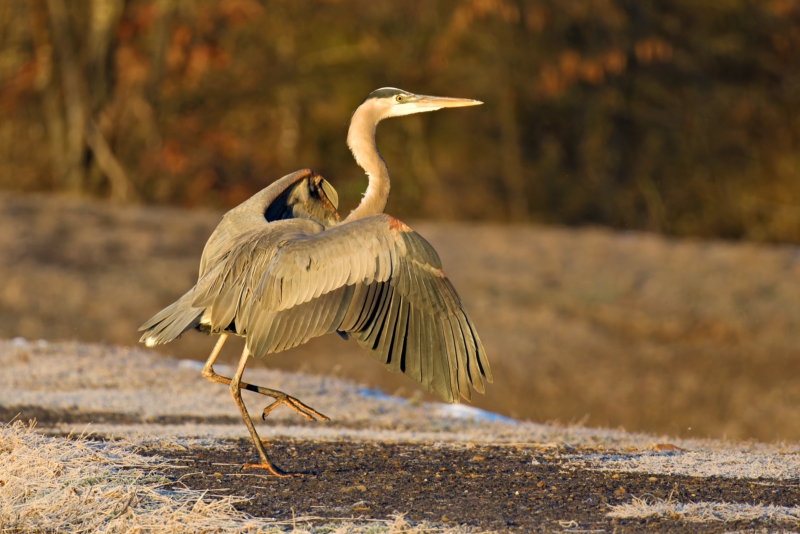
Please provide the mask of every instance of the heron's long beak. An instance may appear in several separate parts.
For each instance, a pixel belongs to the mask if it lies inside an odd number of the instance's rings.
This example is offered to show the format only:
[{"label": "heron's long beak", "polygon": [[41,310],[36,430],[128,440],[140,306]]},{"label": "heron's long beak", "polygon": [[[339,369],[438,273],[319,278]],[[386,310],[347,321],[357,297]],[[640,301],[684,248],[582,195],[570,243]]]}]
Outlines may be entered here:
[{"label": "heron's long beak", "polygon": [[422,95],[418,95],[413,101],[417,108],[436,109],[481,105],[484,102],[470,99],[443,97]]}]

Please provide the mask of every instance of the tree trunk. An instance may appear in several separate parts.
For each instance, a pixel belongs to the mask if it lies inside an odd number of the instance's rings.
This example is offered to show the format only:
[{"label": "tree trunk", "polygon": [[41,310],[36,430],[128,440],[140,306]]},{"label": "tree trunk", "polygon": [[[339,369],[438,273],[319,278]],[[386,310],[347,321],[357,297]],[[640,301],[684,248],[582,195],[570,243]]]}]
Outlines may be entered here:
[{"label": "tree trunk", "polygon": [[65,109],[66,127],[64,159],[63,163],[65,167],[63,174],[66,188],[74,192],[81,192],[83,188],[85,171],[82,165],[85,153],[84,133],[87,116],[81,93],[81,76],[80,67],[75,56],[72,38],[70,32],[67,8],[64,0],[46,0],[52,35],[52,40],[58,54],[61,71],[61,82]]}]

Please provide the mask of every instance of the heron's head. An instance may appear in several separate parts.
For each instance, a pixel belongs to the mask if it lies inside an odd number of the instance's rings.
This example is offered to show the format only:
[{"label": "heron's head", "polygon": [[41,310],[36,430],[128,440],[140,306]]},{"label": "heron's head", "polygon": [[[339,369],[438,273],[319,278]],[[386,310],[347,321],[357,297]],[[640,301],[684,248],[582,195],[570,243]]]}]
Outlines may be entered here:
[{"label": "heron's head", "polygon": [[481,105],[480,101],[469,99],[455,98],[421,95],[414,94],[397,88],[382,88],[371,92],[359,108],[365,108],[373,118],[376,123],[386,118],[408,115],[416,113],[433,111],[445,108]]}]

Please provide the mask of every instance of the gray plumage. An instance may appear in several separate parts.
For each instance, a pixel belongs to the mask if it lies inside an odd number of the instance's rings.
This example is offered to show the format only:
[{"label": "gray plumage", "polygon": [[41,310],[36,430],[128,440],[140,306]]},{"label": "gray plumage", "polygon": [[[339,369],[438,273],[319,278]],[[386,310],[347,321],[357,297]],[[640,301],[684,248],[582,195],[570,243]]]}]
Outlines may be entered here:
[{"label": "gray plumage", "polygon": [[[334,187],[314,172],[306,169],[283,177],[224,215],[206,244],[201,259],[197,284],[179,299],[143,324],[141,340],[149,346],[169,342],[193,328],[221,337],[202,370],[203,376],[213,382],[228,384],[262,462],[246,466],[264,468],[279,476],[291,476],[270,461],[241,397],[241,388],[272,396],[276,401],[263,410],[263,418],[282,403],[311,420],[328,418],[286,393],[240,381],[249,357],[282,351],[334,331],[347,340],[351,337],[391,372],[401,372],[446,402],[458,402],[461,396],[471,400],[471,388],[484,393],[484,380],[493,381],[488,361],[476,330],[450,281],[443,273],[440,258],[428,242],[402,222],[384,212],[390,192],[389,172],[375,145],[375,128],[382,119],[445,108],[478,105],[479,101],[418,95],[390,87],[373,91],[352,115],[347,141],[357,163],[365,170],[370,182],[362,200],[343,222],[337,212],[338,198]],[[215,374],[213,365],[226,338],[231,334],[245,337],[245,348],[232,379]]]},{"label": "gray plumage", "polygon": [[445,277],[437,252],[418,234],[390,215],[379,214],[336,226],[339,217],[323,188],[317,186],[323,179],[311,171],[301,171],[282,178],[224,216],[204,248],[198,285],[142,326],[142,341],[150,346],[170,341],[194,327],[211,334],[230,333],[245,337],[249,352],[256,357],[292,348],[317,336],[338,331],[349,334],[391,371],[403,372],[427,391],[436,393],[443,401],[454,402],[460,394],[470,400],[470,383],[479,393],[484,391],[483,379],[491,380],[491,372],[482,344],[451,282]]}]

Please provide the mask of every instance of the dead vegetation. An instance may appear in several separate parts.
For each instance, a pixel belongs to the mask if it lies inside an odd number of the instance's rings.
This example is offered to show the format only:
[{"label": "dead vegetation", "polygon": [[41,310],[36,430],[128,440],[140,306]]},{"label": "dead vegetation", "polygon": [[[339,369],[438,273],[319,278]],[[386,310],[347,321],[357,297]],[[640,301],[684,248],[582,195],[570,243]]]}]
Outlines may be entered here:
[{"label": "dead vegetation", "polygon": [[[165,464],[160,458],[140,456],[127,447],[111,442],[92,441],[83,436],[71,438],[49,438],[36,433],[33,426],[18,422],[0,425],[0,515],[3,519],[3,530],[28,532],[49,531],[124,532],[134,529],[152,530],[156,527],[168,532],[184,527],[190,532],[212,527],[224,533],[226,520],[243,519],[242,514],[235,511],[229,499],[208,499],[202,491],[165,491],[160,488],[167,480],[162,476],[148,473],[154,468]],[[248,526],[253,532],[261,521]]]},{"label": "dead vegetation", "polygon": [[173,483],[153,470],[167,463],[157,456],[143,456],[136,453],[137,441],[116,442],[91,440],[84,436],[53,438],[36,433],[33,426],[18,421],[10,424],[0,424],[0,529],[4,532],[88,532],[105,533],[142,532],[292,533],[359,534],[418,534],[424,532],[440,532],[446,534],[461,534],[471,531],[457,526],[441,527],[429,524],[415,524],[398,515],[392,520],[355,520],[343,518],[335,521],[309,516],[298,516],[289,522],[254,517],[235,508],[235,504],[247,499],[188,489],[163,489],[164,485]]},{"label": "dead vegetation", "polygon": [[722,522],[745,521],[756,519],[775,521],[792,522],[800,521],[800,507],[789,507],[760,504],[747,504],[716,502],[700,502],[682,503],[669,500],[638,498],[634,498],[631,502],[612,506],[608,516],[620,518],[640,518],[652,516],[664,517],[692,522]]}]

